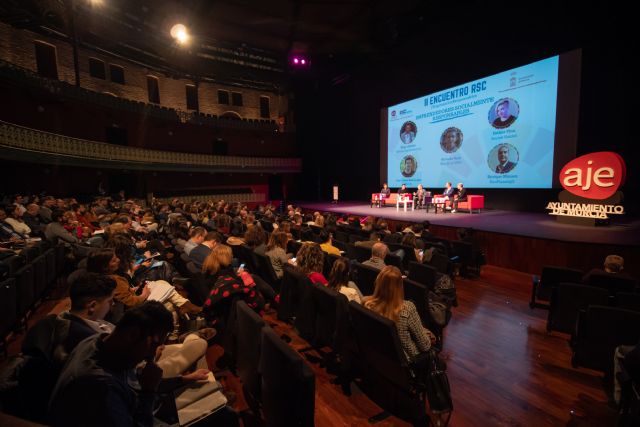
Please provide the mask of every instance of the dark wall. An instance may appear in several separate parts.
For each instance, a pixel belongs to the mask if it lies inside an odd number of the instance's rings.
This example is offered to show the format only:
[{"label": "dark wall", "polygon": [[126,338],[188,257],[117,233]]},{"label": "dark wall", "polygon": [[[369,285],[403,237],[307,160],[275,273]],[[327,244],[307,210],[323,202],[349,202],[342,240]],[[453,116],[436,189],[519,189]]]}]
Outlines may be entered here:
[{"label": "dark wall", "polygon": [[[463,7],[442,5],[422,16],[408,16],[409,25],[396,25],[379,37],[389,39],[384,51],[353,58],[338,57],[324,58],[323,69],[310,76],[298,77],[296,92],[297,136],[304,162],[306,191],[302,197],[329,199],[332,184],[339,183],[342,199],[366,199],[379,188],[379,136],[381,108],[487,75],[577,48],[583,48],[577,155],[606,150],[619,152],[627,161],[627,183],[622,189],[627,195],[625,206],[629,212],[638,213],[639,176],[634,160],[635,148],[633,126],[638,91],[633,76],[632,14],[628,7],[597,6],[581,9],[572,7],[570,2],[543,2],[534,4],[497,6],[493,9]],[[483,190],[490,208],[543,211],[547,201],[557,199],[557,190]]]},{"label": "dark wall", "polygon": [[2,185],[0,193],[9,194],[39,194],[44,191],[48,194],[62,197],[67,196],[91,196],[97,194],[99,183],[110,195],[124,189],[128,196],[145,197],[148,192],[153,192],[156,197],[170,197],[176,195],[232,193],[259,193],[269,197],[271,183],[278,180],[279,190],[271,195],[280,200],[295,191],[296,180],[293,175],[279,175],[275,181],[272,174],[205,173],[140,171],[116,169],[99,169],[14,162],[0,160],[0,181]]}]

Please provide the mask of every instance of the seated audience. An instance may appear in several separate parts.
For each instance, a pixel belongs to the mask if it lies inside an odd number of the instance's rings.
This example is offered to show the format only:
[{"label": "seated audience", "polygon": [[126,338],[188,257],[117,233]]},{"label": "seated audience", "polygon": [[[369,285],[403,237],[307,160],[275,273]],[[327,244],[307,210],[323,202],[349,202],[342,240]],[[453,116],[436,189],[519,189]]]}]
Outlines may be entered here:
[{"label": "seated audience", "polygon": [[582,279],[584,283],[588,283],[591,276],[595,274],[605,274],[617,277],[628,279],[632,279],[632,277],[623,271],[624,267],[624,260],[621,256],[617,255],[609,255],[604,259],[603,269],[595,268],[589,271]]},{"label": "seated audience", "polygon": [[215,247],[222,242],[222,236],[217,232],[213,231],[207,233],[204,238],[202,242],[190,251],[189,255],[189,259],[193,262],[198,269],[201,269],[204,262],[207,257],[211,251]]},{"label": "seated audience", "polygon": [[26,224],[22,218],[24,213],[26,212],[26,209],[22,210],[19,205],[10,205],[6,210],[7,216],[5,222],[9,224],[17,234],[19,234],[22,236],[28,236],[32,231],[30,227]]},{"label": "seated audience", "polygon": [[245,241],[246,245],[257,253],[265,254],[266,250],[266,233],[262,227],[258,224],[253,226],[248,229],[245,235]]},{"label": "seated audience", "polygon": [[296,265],[298,269],[310,279],[312,283],[319,283],[326,286],[329,283],[322,273],[324,265],[324,254],[319,244],[311,242],[305,242],[300,248],[296,256]]},{"label": "seated audience", "polygon": [[27,206],[27,210],[22,218],[26,224],[32,229],[31,235],[33,236],[44,237],[44,232],[46,225],[42,220],[39,214],[40,207],[36,204],[32,203]]},{"label": "seated audience", "polygon": [[413,250],[415,254],[415,258],[416,258],[418,262],[422,262],[422,258],[421,251],[417,246],[417,242],[416,235],[412,233],[407,233],[407,234],[403,236],[401,243],[402,245],[411,247]]},{"label": "seated audience", "polygon": [[46,237],[52,244],[56,245],[60,239],[67,243],[79,243],[81,239],[79,239],[68,231],[65,227],[66,222],[65,217],[65,212],[61,210],[54,210],[51,215],[51,222],[46,227],[44,233]]},{"label": "seated audience", "polygon": [[269,257],[272,266],[278,278],[282,278],[283,274],[283,268],[288,262],[291,257],[286,254],[287,240],[287,234],[282,231],[274,231],[270,236],[265,255]]},{"label": "seated audience", "polygon": [[[157,351],[173,328],[172,314],[158,302],[149,302],[135,309],[128,311],[111,334],[97,334],[78,344],[61,373],[51,398],[49,418],[52,425],[68,427],[92,425],[96,426],[153,425],[153,405],[157,389],[163,374],[162,369],[155,363]],[[144,367],[137,374],[135,368],[146,359]]]},{"label": "seated audience", "polygon": [[403,281],[401,271],[396,266],[386,266],[381,271],[375,281],[375,288],[373,296],[365,298],[364,306],[395,323],[403,350],[409,361],[422,352],[429,350],[432,344],[436,342],[435,335],[422,326],[421,320],[413,303],[404,299]]},{"label": "seated audience", "polygon": [[354,282],[349,279],[349,262],[344,258],[338,258],[334,263],[331,271],[329,275],[328,287],[346,296],[349,301],[355,301],[360,304],[362,302],[363,296],[360,290]]},{"label": "seated audience", "polygon": [[204,240],[207,233],[206,229],[203,227],[194,227],[190,232],[190,239],[184,244],[183,248],[186,255],[190,255],[191,251],[199,245],[203,243]]},{"label": "seated audience", "polygon": [[256,283],[250,275],[242,270],[234,271],[232,264],[233,256],[231,248],[221,244],[214,247],[209,257],[207,258],[205,266],[207,270],[217,277],[215,282],[204,304],[204,312],[209,319],[217,323],[226,320],[224,316],[226,315],[232,301],[237,298],[244,300],[248,306],[258,312],[264,309],[265,302],[263,296],[256,286]]},{"label": "seated audience", "polygon": [[326,228],[320,231],[319,237],[321,242],[320,246],[323,251],[329,254],[332,254],[337,256],[341,256],[340,250],[336,247],[332,245],[332,235]]},{"label": "seated audience", "polygon": [[376,242],[372,247],[372,257],[364,262],[362,264],[381,270],[386,266],[385,261],[384,261],[389,251],[387,245],[381,242]]}]

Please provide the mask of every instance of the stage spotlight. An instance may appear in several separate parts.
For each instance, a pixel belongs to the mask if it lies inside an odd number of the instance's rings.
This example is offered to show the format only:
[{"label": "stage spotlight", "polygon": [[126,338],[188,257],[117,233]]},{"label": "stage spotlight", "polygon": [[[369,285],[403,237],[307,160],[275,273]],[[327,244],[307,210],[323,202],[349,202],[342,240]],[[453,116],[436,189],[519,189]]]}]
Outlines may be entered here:
[{"label": "stage spotlight", "polygon": [[183,44],[185,44],[189,39],[189,34],[188,34],[186,26],[182,24],[176,24],[171,28],[170,33],[171,37],[175,39],[178,43]]},{"label": "stage spotlight", "polygon": [[103,0],[89,0],[89,3],[93,6],[101,6],[103,4]]},{"label": "stage spotlight", "polygon": [[304,67],[308,65],[309,65],[309,60],[306,58],[299,56],[293,56],[290,61],[293,66],[300,67]]}]

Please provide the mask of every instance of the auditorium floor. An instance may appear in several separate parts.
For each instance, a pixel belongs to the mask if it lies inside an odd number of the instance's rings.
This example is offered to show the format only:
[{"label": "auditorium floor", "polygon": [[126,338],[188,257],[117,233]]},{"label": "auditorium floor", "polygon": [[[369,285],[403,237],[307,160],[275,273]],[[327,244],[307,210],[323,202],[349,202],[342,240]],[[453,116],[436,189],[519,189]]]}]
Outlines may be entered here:
[{"label": "auditorium floor", "polygon": [[[510,270],[489,266],[485,266],[479,279],[456,281],[459,303],[447,328],[443,355],[447,362],[455,408],[450,426],[609,426],[615,424],[616,411],[608,407],[600,373],[584,369],[572,369],[570,362],[571,352],[567,342],[568,336],[557,333],[547,333],[545,328],[547,312],[539,309],[531,310],[528,305],[531,276]],[[337,386],[329,382],[334,377],[316,364],[309,363],[316,375],[316,427],[369,425],[366,419],[382,411],[354,386],[351,397],[346,397]],[[307,344],[296,335],[291,326],[277,320],[274,313],[268,313],[267,319],[280,335],[285,333],[293,338],[291,345],[298,350]],[[374,425],[388,427],[410,425],[393,417]],[[225,384],[240,393],[240,383],[229,375]],[[246,409],[241,397],[236,404],[237,409]],[[212,348],[211,357],[220,353]]]},{"label": "auditorium floor", "polygon": [[[456,279],[459,303],[447,328],[443,355],[447,362],[455,408],[450,426],[610,426],[615,424],[615,411],[608,407],[600,373],[584,369],[572,369],[570,362],[571,352],[567,342],[568,336],[557,333],[547,334],[545,327],[547,312],[539,309],[531,310],[528,306],[531,275],[486,265],[480,278],[471,280]],[[352,388],[352,396],[346,397],[337,386],[329,382],[334,377],[316,364],[309,363],[316,375],[316,427],[369,425],[366,419],[382,411],[356,388]],[[296,335],[291,326],[277,320],[274,312],[268,312],[265,319],[281,334],[292,337],[291,345],[296,349],[306,347],[306,343]],[[51,310],[58,311],[61,307],[60,300],[66,291],[59,287],[52,293],[52,298],[40,306],[29,320],[29,325]],[[241,411],[246,409],[239,380],[227,371],[216,373],[228,389],[234,390],[239,395],[234,407]],[[374,425],[387,427],[409,425],[392,417]],[[209,349],[208,360],[212,368],[222,349],[214,346]],[[18,352],[23,335],[19,335],[9,344],[9,355]],[[247,418],[244,427],[252,427],[253,423]]]}]

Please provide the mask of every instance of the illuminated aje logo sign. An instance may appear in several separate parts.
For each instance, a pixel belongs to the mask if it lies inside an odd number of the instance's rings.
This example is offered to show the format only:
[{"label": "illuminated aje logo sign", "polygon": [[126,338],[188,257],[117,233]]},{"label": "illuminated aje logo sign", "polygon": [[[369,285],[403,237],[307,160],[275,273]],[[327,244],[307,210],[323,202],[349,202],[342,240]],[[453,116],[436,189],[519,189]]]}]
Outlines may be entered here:
[{"label": "illuminated aje logo sign", "polygon": [[[549,202],[546,209],[550,210],[552,215],[602,219],[607,219],[609,214],[624,214],[624,207],[615,203],[618,199],[608,200],[615,196],[620,186],[624,183],[626,176],[626,166],[622,157],[616,153],[610,152],[596,152],[576,158],[563,167],[559,175],[560,182],[566,191],[580,198],[589,199],[584,202]],[[600,199],[609,201],[609,203],[597,203]]]}]

